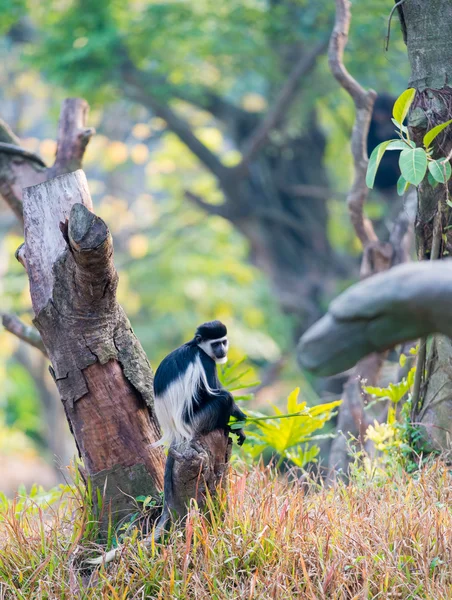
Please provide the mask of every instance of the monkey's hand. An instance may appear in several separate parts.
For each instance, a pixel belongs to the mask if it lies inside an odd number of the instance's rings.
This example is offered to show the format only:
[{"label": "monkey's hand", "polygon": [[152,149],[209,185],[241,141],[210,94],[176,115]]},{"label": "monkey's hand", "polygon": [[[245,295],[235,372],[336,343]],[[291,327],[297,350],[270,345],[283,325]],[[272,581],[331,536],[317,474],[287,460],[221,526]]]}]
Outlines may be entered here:
[{"label": "monkey's hand", "polygon": [[238,430],[235,430],[234,432],[237,436],[237,444],[240,446],[242,446],[246,439],[246,436],[242,428]]}]

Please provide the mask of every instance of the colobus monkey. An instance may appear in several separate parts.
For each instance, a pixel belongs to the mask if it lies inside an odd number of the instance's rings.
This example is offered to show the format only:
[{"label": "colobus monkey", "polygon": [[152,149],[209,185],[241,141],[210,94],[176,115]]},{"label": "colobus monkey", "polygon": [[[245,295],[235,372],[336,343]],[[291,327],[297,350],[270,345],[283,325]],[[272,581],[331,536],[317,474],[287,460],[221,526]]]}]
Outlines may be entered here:
[{"label": "colobus monkey", "polygon": [[[163,432],[163,437],[157,444],[173,445],[186,440],[193,440],[216,429],[222,429],[229,433],[228,423],[231,415],[240,420],[245,420],[246,416],[235,403],[232,395],[220,385],[215,364],[224,364],[227,360],[228,343],[226,326],[219,321],[213,321],[199,325],[193,339],[178,348],[165,357],[155,373],[154,386],[156,415]],[[243,430],[236,430],[239,445],[243,444],[245,437]]]}]

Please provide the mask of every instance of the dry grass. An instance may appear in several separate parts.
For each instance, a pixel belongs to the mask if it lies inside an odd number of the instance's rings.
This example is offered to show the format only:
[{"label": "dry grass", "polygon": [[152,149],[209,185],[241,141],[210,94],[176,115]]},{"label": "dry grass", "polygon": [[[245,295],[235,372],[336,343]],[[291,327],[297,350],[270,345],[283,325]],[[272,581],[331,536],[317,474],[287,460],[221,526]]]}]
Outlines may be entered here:
[{"label": "dry grass", "polygon": [[452,598],[452,476],[441,463],[436,463],[414,478],[402,474],[381,485],[370,482],[339,487],[333,490],[278,478],[267,468],[257,468],[243,475],[235,473],[231,476],[227,506],[225,496],[206,518],[193,509],[184,527],[172,533],[166,542],[144,551],[133,542],[125,549],[121,561],[92,572],[80,570],[79,556],[87,552],[74,550],[86,545],[91,534],[88,514],[77,499],[69,499],[56,510],[51,522],[40,509],[34,514],[26,510],[15,516],[13,507],[0,517],[0,538],[3,529],[3,546],[0,550],[0,599],[141,599],[148,598],[177,599],[222,599],[360,598],[441,599]]}]

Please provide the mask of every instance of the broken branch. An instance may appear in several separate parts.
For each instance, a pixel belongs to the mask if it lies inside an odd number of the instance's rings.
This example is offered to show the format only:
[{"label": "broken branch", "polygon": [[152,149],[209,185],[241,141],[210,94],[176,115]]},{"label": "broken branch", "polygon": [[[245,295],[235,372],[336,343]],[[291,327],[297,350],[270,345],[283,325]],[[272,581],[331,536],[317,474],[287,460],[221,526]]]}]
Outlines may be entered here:
[{"label": "broken branch", "polygon": [[8,313],[5,313],[1,315],[3,327],[9,332],[30,345],[40,350],[43,354],[47,356],[46,350],[39,333],[36,328],[25,323],[16,315]]}]

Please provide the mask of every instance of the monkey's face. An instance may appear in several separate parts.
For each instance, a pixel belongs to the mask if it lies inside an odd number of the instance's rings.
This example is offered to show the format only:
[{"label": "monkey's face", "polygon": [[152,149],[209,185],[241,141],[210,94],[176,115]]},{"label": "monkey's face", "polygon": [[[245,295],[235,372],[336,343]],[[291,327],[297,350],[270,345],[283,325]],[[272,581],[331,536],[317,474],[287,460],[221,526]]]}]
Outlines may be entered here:
[{"label": "monkey's face", "polygon": [[225,364],[227,361],[228,344],[228,340],[226,336],[220,339],[210,340],[204,340],[197,344],[199,347],[218,364]]}]

